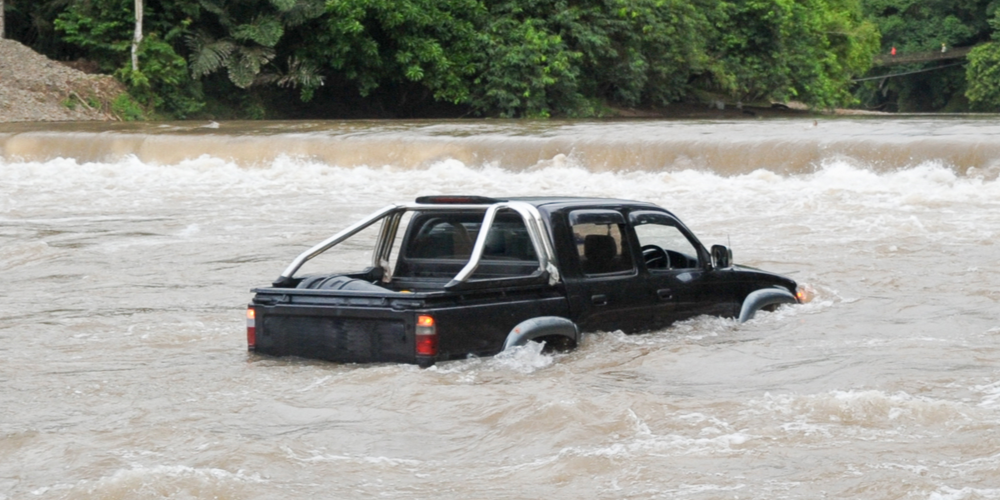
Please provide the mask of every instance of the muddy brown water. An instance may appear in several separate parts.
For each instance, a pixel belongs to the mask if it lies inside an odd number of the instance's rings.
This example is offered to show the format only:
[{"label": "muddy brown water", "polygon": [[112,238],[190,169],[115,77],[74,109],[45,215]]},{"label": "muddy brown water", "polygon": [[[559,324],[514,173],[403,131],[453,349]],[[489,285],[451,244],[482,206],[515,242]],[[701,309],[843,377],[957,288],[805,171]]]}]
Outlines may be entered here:
[{"label": "muddy brown water", "polygon": [[[1,125],[0,135],[0,499],[523,498],[905,498],[956,499],[1000,498],[1000,163],[1000,124],[995,117],[915,118],[898,119],[562,122],[329,122]],[[244,309],[252,287],[270,283],[299,252],[382,205],[435,193],[606,196],[653,201],[677,213],[706,244],[730,244],[737,262],[788,274],[813,290],[811,303],[761,314],[747,324],[704,316],[644,336],[594,331],[571,354],[545,355],[532,346],[496,357],[446,362],[426,371],[406,364],[361,366],[253,356],[245,351]]]}]

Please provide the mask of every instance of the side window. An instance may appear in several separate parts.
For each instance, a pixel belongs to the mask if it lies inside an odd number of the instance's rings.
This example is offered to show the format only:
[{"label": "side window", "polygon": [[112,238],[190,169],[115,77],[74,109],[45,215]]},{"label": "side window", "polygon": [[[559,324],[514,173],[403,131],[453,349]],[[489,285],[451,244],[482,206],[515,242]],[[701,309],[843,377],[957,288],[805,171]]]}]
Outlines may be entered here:
[{"label": "side window", "polygon": [[679,229],[675,220],[667,215],[659,212],[635,212],[629,215],[635,231],[648,269],[676,269],[693,268],[698,266],[698,253],[695,246],[691,242]]},{"label": "side window", "polygon": [[570,221],[583,273],[587,275],[596,275],[632,272],[634,268],[629,247],[624,235],[624,219],[620,213],[608,210],[582,210],[570,212]]}]

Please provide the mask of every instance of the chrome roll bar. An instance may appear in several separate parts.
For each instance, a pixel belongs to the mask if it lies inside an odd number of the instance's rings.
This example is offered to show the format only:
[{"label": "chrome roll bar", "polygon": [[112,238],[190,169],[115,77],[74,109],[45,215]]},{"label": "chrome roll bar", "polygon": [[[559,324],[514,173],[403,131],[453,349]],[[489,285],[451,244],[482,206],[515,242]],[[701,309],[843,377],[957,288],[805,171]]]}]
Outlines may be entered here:
[{"label": "chrome roll bar", "polygon": [[502,204],[495,204],[488,207],[484,216],[482,224],[468,262],[463,268],[452,280],[447,286],[453,286],[454,283],[460,283],[466,281],[474,272],[478,267],[481,258],[484,251],[489,229],[491,228],[496,215]]},{"label": "chrome roll bar", "polygon": [[400,205],[393,204],[385,207],[375,212],[366,218],[352,225],[309,249],[298,256],[285,270],[279,278],[292,278],[297,270],[309,260],[326,251],[376,222],[385,216],[393,212],[402,209]]},{"label": "chrome roll bar", "polygon": [[522,218],[538,259],[538,272],[549,272],[549,283],[553,284],[561,280],[558,270],[554,249],[546,231],[543,219],[536,207],[528,203],[517,201],[508,201],[489,204],[425,204],[413,203],[388,205],[300,254],[283,272],[276,283],[290,280],[305,263],[375,223],[388,217],[379,234],[372,257],[372,266],[384,268],[385,281],[389,281],[391,270],[387,269],[389,254],[403,214],[407,211],[419,211],[423,212],[465,210],[485,210],[484,218],[468,262],[445,287],[450,287],[467,281],[478,267],[485,249],[487,236],[499,211],[503,209],[509,209],[518,213]]}]

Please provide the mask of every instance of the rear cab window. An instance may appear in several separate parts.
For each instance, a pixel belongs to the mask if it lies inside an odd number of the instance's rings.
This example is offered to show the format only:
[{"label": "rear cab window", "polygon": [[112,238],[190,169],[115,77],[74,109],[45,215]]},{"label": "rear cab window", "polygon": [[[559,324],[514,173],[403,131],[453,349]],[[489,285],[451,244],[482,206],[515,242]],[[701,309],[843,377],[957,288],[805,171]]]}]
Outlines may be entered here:
[{"label": "rear cab window", "polygon": [[[414,215],[407,230],[406,245],[402,250],[394,276],[401,277],[452,278],[468,261],[480,232],[484,212],[459,212],[455,213],[419,213]],[[500,211],[495,218],[487,236],[482,259],[473,278],[484,278],[522,276],[529,275],[538,268],[538,258],[527,229],[520,215],[512,211]]]}]

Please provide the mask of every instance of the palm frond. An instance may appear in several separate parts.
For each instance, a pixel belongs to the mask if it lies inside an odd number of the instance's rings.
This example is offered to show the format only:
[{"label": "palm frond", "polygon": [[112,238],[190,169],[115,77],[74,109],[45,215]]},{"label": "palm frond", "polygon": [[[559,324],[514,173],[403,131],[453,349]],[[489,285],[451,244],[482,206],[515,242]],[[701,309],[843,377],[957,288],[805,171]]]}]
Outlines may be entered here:
[{"label": "palm frond", "polygon": [[297,0],[293,8],[282,11],[282,19],[286,27],[297,27],[312,19],[322,16],[325,12],[326,5],[324,0]]},{"label": "palm frond", "polygon": [[325,78],[319,74],[318,68],[312,63],[307,61],[303,61],[291,56],[288,60],[288,71],[277,80],[277,84],[282,87],[293,87],[316,88],[323,85]]},{"label": "palm frond", "polygon": [[243,41],[250,40],[266,47],[274,47],[284,34],[284,28],[279,20],[275,17],[262,15],[257,17],[254,21],[248,24],[243,24],[236,27],[230,32],[234,39]]},{"label": "palm frond", "polygon": [[297,0],[270,0],[270,2],[278,11],[285,12],[294,8],[297,4]]},{"label": "palm frond", "polygon": [[187,37],[186,42],[191,51],[189,59],[189,66],[193,78],[197,79],[212,73],[225,66],[236,47],[234,43],[227,39],[215,40],[202,33]]},{"label": "palm frond", "polygon": [[209,12],[217,15],[221,15],[225,10],[224,6],[219,4],[219,2],[212,0],[199,0],[198,4],[199,3],[202,8]]},{"label": "palm frond", "polygon": [[273,59],[275,54],[273,49],[266,47],[248,47],[244,46],[238,48],[236,53],[228,59],[226,65],[230,81],[238,87],[244,89],[250,87],[254,82],[262,67]]},{"label": "palm frond", "polygon": [[198,4],[207,11],[218,16],[219,23],[228,28],[234,23],[230,15],[226,0],[198,0]]}]

